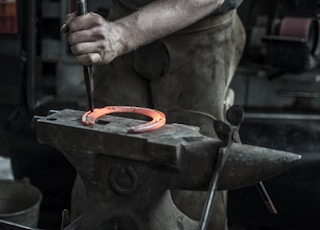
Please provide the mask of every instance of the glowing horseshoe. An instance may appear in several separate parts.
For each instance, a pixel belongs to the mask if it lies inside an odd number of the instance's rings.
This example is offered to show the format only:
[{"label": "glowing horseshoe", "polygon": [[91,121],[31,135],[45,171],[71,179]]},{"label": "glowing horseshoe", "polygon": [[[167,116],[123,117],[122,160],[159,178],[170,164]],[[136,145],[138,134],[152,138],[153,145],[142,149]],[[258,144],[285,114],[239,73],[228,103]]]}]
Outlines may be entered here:
[{"label": "glowing horseshoe", "polygon": [[83,114],[82,119],[82,123],[87,126],[94,125],[96,120],[101,117],[112,113],[134,113],[143,115],[152,118],[152,120],[146,123],[140,125],[134,126],[129,128],[128,132],[137,134],[138,133],[142,133],[156,130],[160,128],[165,125],[166,121],[166,119],[165,114],[157,110],[150,109],[146,108],[127,106],[105,106],[107,107],[99,108],[95,108],[93,112],[89,111]]}]

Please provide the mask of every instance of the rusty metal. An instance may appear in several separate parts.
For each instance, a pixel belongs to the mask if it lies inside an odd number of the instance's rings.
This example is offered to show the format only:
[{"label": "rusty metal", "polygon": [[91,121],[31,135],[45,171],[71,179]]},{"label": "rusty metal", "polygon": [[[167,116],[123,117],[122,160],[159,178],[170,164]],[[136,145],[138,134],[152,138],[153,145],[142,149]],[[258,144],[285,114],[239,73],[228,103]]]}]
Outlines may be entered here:
[{"label": "rusty metal", "polygon": [[[139,134],[131,134],[127,132],[128,128],[142,123],[145,121],[107,115],[101,118],[102,121],[93,126],[83,126],[81,121],[82,111],[66,109],[61,111],[56,111],[45,117],[35,117],[33,121],[39,142],[51,145],[59,149],[74,166],[84,182],[87,193],[87,200],[82,217],[69,225],[64,230],[83,229],[99,230],[106,229],[137,230],[161,230],[165,229],[180,230],[178,229],[193,230],[198,228],[200,222],[192,220],[179,211],[173,203],[170,194],[170,189],[181,189],[207,191],[218,153],[223,145],[221,140],[208,137],[200,134],[198,128],[179,124],[168,124],[156,131]],[[221,172],[218,189],[233,189],[249,186],[274,176],[291,167],[300,159],[299,155],[286,152],[235,143],[229,147],[229,155]]]}]

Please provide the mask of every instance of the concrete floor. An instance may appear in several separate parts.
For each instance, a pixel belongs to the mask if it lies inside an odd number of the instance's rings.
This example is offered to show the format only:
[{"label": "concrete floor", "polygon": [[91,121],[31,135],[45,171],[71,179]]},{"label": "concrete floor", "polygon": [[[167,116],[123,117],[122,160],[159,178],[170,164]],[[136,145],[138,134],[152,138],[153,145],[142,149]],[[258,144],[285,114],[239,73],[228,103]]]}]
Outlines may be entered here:
[{"label": "concrete floor", "polygon": [[9,158],[1,157],[0,158],[0,180],[12,180],[14,179],[13,176],[12,172],[11,167],[10,159]]}]

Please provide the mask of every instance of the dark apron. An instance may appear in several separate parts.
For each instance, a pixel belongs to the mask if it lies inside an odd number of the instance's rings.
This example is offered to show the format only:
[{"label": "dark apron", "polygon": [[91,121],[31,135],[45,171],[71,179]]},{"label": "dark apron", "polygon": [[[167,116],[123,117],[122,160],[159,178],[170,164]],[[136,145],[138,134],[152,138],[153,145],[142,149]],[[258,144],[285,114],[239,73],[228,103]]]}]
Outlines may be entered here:
[{"label": "dark apron", "polygon": [[[166,114],[168,123],[174,122],[198,126],[204,135],[215,137],[213,126],[213,119],[224,120],[226,107],[225,102],[231,80],[241,57],[245,42],[245,33],[242,24],[237,15],[236,10],[232,10],[225,14],[216,16],[210,16],[184,29],[148,45],[140,48],[130,53],[117,58],[111,63],[107,65],[95,67],[94,77],[95,81],[95,102],[98,107],[109,105],[126,105],[148,107],[160,110]],[[188,216],[193,219],[199,220],[204,204],[205,192],[177,191],[172,191],[174,202]],[[209,229],[216,230],[222,230],[227,229],[226,212],[226,192],[218,192],[215,198],[215,202],[212,214],[212,220]],[[120,5],[114,4],[111,7],[109,20],[113,21],[128,14]]]}]

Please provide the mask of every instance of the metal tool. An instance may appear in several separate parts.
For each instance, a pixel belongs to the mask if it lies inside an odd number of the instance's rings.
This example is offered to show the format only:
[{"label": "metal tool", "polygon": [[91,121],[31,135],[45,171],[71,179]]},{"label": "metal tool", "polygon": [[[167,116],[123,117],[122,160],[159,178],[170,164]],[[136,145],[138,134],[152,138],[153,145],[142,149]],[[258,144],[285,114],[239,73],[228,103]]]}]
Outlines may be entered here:
[{"label": "metal tool", "polygon": [[2,220],[0,218],[0,229],[3,230],[42,230],[38,228],[34,228],[25,226],[18,224],[8,221]]},{"label": "metal tool", "polygon": [[[198,127],[176,124],[168,124],[155,131],[139,134],[128,133],[128,128],[146,122],[142,120],[132,119],[108,115],[100,118],[94,126],[84,126],[80,120],[84,112],[67,109],[62,111],[52,111],[47,117],[35,117],[33,121],[39,142],[48,144],[60,150],[73,165],[82,179],[86,188],[87,194],[85,209],[81,217],[67,226],[64,230],[87,229],[156,230],[173,229],[195,230],[199,226],[199,222],[192,220],[178,210],[171,199],[170,189],[206,191],[210,183],[212,173],[219,156],[226,146],[224,142],[216,138],[211,138],[200,134]],[[220,172],[219,180],[215,188],[221,190],[234,189],[254,185],[261,181],[276,175],[291,167],[299,160],[300,156],[286,152],[242,144],[234,143],[226,148],[228,156],[223,167]],[[228,128],[225,133],[229,133]]]},{"label": "metal tool", "polygon": [[231,146],[233,142],[232,137],[232,131],[230,127],[225,123],[221,121],[215,121],[214,125],[216,130],[218,129],[219,131],[219,135],[224,137],[223,138],[224,144],[219,150],[214,170],[213,169],[212,177],[207,194],[207,195],[203,212],[201,217],[199,226],[199,230],[206,230],[208,226],[210,219],[212,208],[213,203],[216,192],[218,189],[218,185],[220,177],[221,172],[227,159],[230,147]]},{"label": "metal tool", "polygon": [[[206,230],[208,226],[212,209],[213,201],[217,190],[220,174],[223,167],[227,158],[230,147],[233,143],[237,143],[241,144],[241,140],[239,134],[240,126],[244,118],[244,112],[242,106],[234,105],[228,109],[226,114],[226,118],[229,124],[222,121],[214,121],[214,127],[219,138],[224,141],[224,145],[220,149],[218,153],[217,161],[214,168],[211,181],[207,195],[205,204],[201,219],[200,220],[199,230]],[[258,190],[262,197],[268,209],[272,213],[276,215],[277,211],[269,195],[262,182],[260,180],[257,185]]]},{"label": "metal tool", "polygon": [[[93,77],[92,66],[83,66],[84,76],[87,94],[89,106],[90,111],[92,112],[94,111],[94,107],[93,96],[94,88]],[[76,3],[77,11],[77,15],[83,15],[87,13],[87,5],[86,0],[77,0]]]},{"label": "metal tool", "polygon": [[[244,118],[244,112],[242,107],[238,105],[234,105],[227,111],[226,115],[227,121],[234,127],[233,138],[236,143],[242,143],[240,137],[239,132],[240,126]],[[264,185],[260,180],[256,186],[260,194],[270,213],[274,214],[278,213],[276,208]]]},{"label": "metal tool", "polygon": [[93,94],[94,88],[92,66],[83,66],[84,75],[86,88],[88,100],[89,108],[92,113],[94,110]]},{"label": "metal tool", "polygon": [[221,172],[223,168],[229,154],[229,150],[232,144],[238,140],[239,140],[239,136],[238,132],[239,126],[233,126],[234,123],[240,124],[243,120],[242,116],[237,116],[239,111],[233,106],[229,108],[226,115],[230,125],[222,121],[215,120],[214,124],[214,128],[218,137],[222,140],[224,144],[219,150],[217,160],[212,175],[211,184],[210,182],[209,188],[206,199],[204,208],[201,219],[200,218],[199,230],[206,230],[208,226],[210,219],[215,194],[218,189],[218,185],[220,177]]},{"label": "metal tool", "polygon": [[62,212],[61,228],[61,230],[62,230],[67,226],[70,224],[70,213],[68,209],[64,209]]}]

